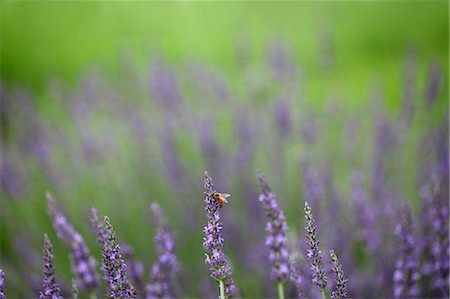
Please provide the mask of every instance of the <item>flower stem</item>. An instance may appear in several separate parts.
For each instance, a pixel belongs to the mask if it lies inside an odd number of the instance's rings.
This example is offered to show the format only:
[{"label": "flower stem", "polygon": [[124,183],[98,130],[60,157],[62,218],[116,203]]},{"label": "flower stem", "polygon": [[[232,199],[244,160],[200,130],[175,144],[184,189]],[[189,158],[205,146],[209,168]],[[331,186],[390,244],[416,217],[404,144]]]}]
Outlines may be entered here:
[{"label": "flower stem", "polygon": [[219,280],[220,297],[221,299],[225,299],[224,285],[223,280]]},{"label": "flower stem", "polygon": [[327,299],[326,292],[325,294],[325,289],[323,288],[321,288],[321,298],[323,299]]},{"label": "flower stem", "polygon": [[285,298],[284,293],[284,288],[283,283],[279,283],[278,286],[278,297],[279,299],[283,299]]},{"label": "flower stem", "polygon": [[91,292],[90,295],[90,299],[97,299],[96,291],[95,290]]}]

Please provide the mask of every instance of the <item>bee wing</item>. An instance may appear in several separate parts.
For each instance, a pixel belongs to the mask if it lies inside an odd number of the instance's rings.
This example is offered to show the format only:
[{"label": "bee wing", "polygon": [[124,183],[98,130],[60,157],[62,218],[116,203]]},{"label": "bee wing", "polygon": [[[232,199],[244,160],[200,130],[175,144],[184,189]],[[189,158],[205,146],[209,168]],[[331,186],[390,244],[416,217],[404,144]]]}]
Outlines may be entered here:
[{"label": "bee wing", "polygon": [[227,197],[228,199],[231,195],[230,194],[222,193],[222,195],[221,193],[222,197],[227,204],[228,202]]}]

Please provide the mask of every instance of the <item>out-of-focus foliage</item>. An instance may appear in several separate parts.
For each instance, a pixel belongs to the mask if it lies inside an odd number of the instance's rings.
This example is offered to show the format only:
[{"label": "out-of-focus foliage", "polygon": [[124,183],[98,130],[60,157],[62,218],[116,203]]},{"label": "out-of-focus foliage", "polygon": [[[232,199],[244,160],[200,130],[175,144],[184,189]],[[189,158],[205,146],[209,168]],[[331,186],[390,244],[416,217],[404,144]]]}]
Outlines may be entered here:
[{"label": "out-of-focus foliage", "polygon": [[[226,254],[232,263],[234,280],[242,297],[274,296],[276,289],[268,282],[270,269],[264,244],[264,212],[258,201],[257,170],[264,171],[287,219],[290,250],[306,269],[303,206],[307,199],[314,213],[323,252],[334,249],[349,280],[348,292],[351,297],[392,297],[395,261],[400,258],[394,232],[402,200],[411,201],[416,237],[422,253],[441,239],[449,224],[445,222],[426,240],[428,222],[434,210],[425,213],[423,207],[435,206],[434,199],[448,211],[448,177],[448,112],[448,4],[443,2],[336,2],[217,2],[1,2],[1,66],[0,265],[5,271],[7,280],[6,294],[11,298],[29,296],[41,288],[41,236],[47,232],[54,246],[55,262],[62,292],[67,295],[72,277],[67,247],[57,238],[47,213],[44,194],[49,190],[87,244],[92,254],[100,261],[100,249],[87,219],[90,207],[96,206],[101,214],[110,216],[120,242],[129,244],[145,268],[145,280],[149,283],[151,265],[156,259],[153,238],[155,233],[149,210],[150,201],[158,201],[174,234],[175,252],[181,265],[176,290],[183,297],[217,296],[204,261],[202,230],[207,221],[203,203],[203,170],[208,169],[218,190],[233,195],[222,211]],[[423,294],[438,294],[427,284],[433,274],[423,272]],[[324,257],[325,270],[332,281],[330,258]],[[433,260],[423,253],[420,267]],[[292,285],[286,289],[290,297],[295,294]]]}]

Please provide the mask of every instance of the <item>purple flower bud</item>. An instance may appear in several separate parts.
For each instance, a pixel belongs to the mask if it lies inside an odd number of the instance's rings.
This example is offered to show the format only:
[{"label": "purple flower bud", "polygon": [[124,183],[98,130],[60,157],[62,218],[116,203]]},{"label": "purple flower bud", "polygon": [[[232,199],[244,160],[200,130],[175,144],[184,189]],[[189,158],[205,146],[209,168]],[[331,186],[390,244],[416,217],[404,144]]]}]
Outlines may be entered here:
[{"label": "purple flower bud", "polygon": [[0,299],[6,299],[6,297],[4,293],[5,282],[4,273],[2,269],[0,269]]},{"label": "purple flower bud", "polygon": [[305,202],[305,206],[304,208],[306,225],[305,229],[307,233],[306,235],[307,239],[307,244],[309,248],[307,251],[307,255],[310,260],[311,266],[312,278],[312,282],[317,285],[320,289],[324,289],[327,285],[327,278],[325,275],[322,264],[322,260],[320,255],[321,251],[319,248],[319,241],[316,233],[317,229],[312,213],[311,209],[308,204],[308,202]]},{"label": "purple flower bud", "polygon": [[46,195],[47,200],[48,212],[52,220],[53,224],[58,236],[70,250],[70,257],[72,270],[76,277],[76,284],[84,291],[95,290],[99,285],[99,277],[96,268],[96,262],[94,258],[89,255],[89,251],[87,246],[80,234],[76,231],[72,225],[57,207],[54,199],[51,194],[47,192]]},{"label": "purple flower bud", "polygon": [[44,268],[43,273],[44,275],[42,292],[41,290],[40,295],[40,299],[64,299],[60,294],[60,289],[56,283],[56,273],[55,269],[53,265],[53,258],[52,245],[49,238],[48,238],[47,234],[44,234],[44,256],[43,254]]},{"label": "purple flower bud", "polygon": [[174,243],[172,235],[169,230],[164,214],[158,203],[154,202],[151,205],[151,210],[154,218],[154,222],[157,228],[155,239],[154,239],[158,255],[158,260],[154,263],[152,268],[151,283],[147,287],[147,292],[146,299],[161,298],[170,298],[174,297],[174,292],[172,282],[173,277],[179,269],[179,265],[174,250]]},{"label": "purple flower bud", "polygon": [[336,286],[335,290],[332,291],[331,298],[334,299],[346,299],[348,298],[346,290],[346,284],[348,280],[346,279],[345,278],[344,273],[337,257],[333,249],[332,251],[331,249],[330,254],[333,266],[333,270],[335,274],[335,278]]},{"label": "purple flower bud", "polygon": [[395,270],[393,278],[394,286],[394,298],[414,298],[418,296],[418,290],[417,283],[419,276],[417,272],[418,264],[414,250],[415,247],[413,233],[411,209],[407,203],[402,208],[400,218],[401,219],[396,228],[395,233],[399,240],[399,256],[395,266]]},{"label": "purple flower bud", "polygon": [[262,194],[260,195],[259,200],[262,204],[267,216],[269,220],[266,227],[267,234],[265,242],[270,251],[269,261],[270,259],[272,266],[270,278],[274,283],[285,283],[289,278],[289,270],[288,261],[289,255],[286,246],[286,232],[287,226],[283,211],[279,209],[276,197],[269,187],[266,179],[262,173],[258,174]]},{"label": "purple flower bud", "polygon": [[205,203],[206,205],[205,210],[207,215],[208,221],[207,225],[204,229],[204,239],[203,246],[206,251],[205,263],[209,264],[211,273],[211,277],[217,281],[223,281],[225,289],[225,298],[232,298],[237,292],[232,276],[231,267],[223,251],[223,244],[224,240],[221,233],[222,227],[219,210],[219,205],[214,195],[216,192],[213,185],[212,180],[207,171],[204,172]]}]

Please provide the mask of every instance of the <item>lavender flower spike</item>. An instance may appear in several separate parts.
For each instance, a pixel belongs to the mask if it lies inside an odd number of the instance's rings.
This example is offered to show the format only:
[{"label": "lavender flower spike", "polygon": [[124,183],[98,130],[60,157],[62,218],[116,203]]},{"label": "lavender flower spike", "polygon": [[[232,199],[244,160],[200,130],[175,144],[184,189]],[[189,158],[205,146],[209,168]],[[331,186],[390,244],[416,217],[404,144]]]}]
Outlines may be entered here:
[{"label": "lavender flower spike", "polygon": [[6,297],[4,293],[4,289],[5,283],[4,273],[2,269],[0,269],[0,299],[6,299]]},{"label": "lavender flower spike", "polygon": [[110,298],[116,299],[121,298],[136,298],[136,293],[127,279],[126,265],[124,262],[119,244],[117,242],[116,234],[110,222],[109,218],[105,216],[103,222],[100,221],[96,210],[92,208],[91,215],[91,219],[96,229],[99,236],[98,240],[102,247],[102,269],[104,274],[104,278],[110,289]]},{"label": "lavender flower spike", "polygon": [[174,252],[174,243],[173,238],[170,232],[163,212],[158,203],[154,202],[151,205],[151,210],[157,230],[155,240],[158,256],[158,260],[152,265],[152,271],[151,284],[147,286],[147,299],[168,298],[173,298],[174,294],[171,281],[175,273],[178,271],[179,267],[177,259]]},{"label": "lavender flower spike", "polygon": [[271,280],[278,285],[286,283],[289,278],[289,265],[288,267],[289,254],[286,245],[286,235],[287,225],[283,211],[282,212],[278,206],[276,197],[269,187],[266,179],[262,173],[258,174],[261,191],[261,195],[259,196],[259,200],[262,204],[267,216],[269,220],[266,226],[267,235],[266,237],[265,244],[269,247],[270,251],[269,259],[272,265],[270,277]]},{"label": "lavender flower spike", "polygon": [[206,251],[206,256],[205,263],[210,264],[211,277],[219,283],[222,299],[227,298],[232,298],[236,293],[236,288],[232,278],[231,267],[223,252],[223,246],[224,240],[221,233],[222,227],[222,223],[220,218],[219,207],[218,203],[214,197],[215,192],[212,181],[206,170],[204,174],[205,201],[206,205],[205,210],[207,215],[208,221],[207,225],[204,229],[204,239],[203,246]]},{"label": "lavender flower spike", "polygon": [[306,238],[308,239],[307,244],[309,248],[307,251],[307,255],[310,260],[311,264],[312,278],[312,282],[318,286],[322,293],[323,298],[325,296],[324,291],[327,284],[327,279],[323,270],[321,255],[321,251],[319,248],[319,241],[317,238],[316,230],[317,230],[310,206],[305,201],[305,207],[304,207],[306,226],[305,228],[307,232]]},{"label": "lavender flower spike", "polygon": [[46,194],[48,211],[58,236],[70,250],[70,257],[72,270],[76,277],[76,284],[84,291],[94,291],[99,285],[99,276],[96,270],[96,262],[94,258],[89,255],[89,251],[87,246],[81,235],[76,231],[72,225],[57,207],[54,199],[48,191]]},{"label": "lavender flower spike", "polygon": [[347,299],[348,297],[346,290],[346,284],[348,280],[346,279],[345,278],[344,273],[338,259],[333,249],[332,251],[331,249],[330,254],[333,266],[333,270],[335,274],[336,289],[333,292],[332,290],[331,299]]},{"label": "lavender flower spike", "polygon": [[417,284],[419,277],[417,270],[418,266],[414,251],[415,246],[414,243],[411,209],[409,205],[405,203],[405,204],[402,208],[400,219],[402,220],[397,225],[395,232],[399,240],[400,246],[399,258],[396,263],[393,280],[394,282],[394,297],[399,299],[402,298],[416,298],[419,294],[419,290]]},{"label": "lavender flower spike", "polygon": [[44,273],[43,285],[43,289],[40,293],[40,299],[64,299],[60,294],[60,290],[56,282],[56,273],[55,269],[53,265],[53,258],[52,245],[47,235],[48,234],[44,234],[44,253],[43,258],[44,264],[44,268],[43,275]]}]

